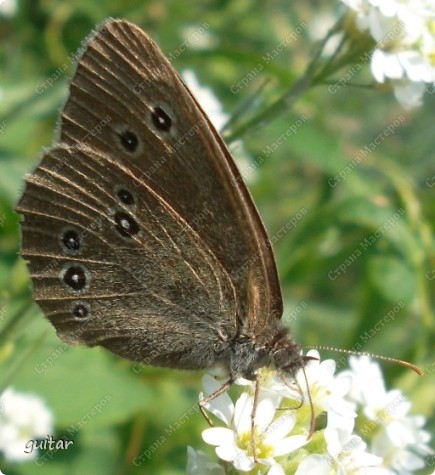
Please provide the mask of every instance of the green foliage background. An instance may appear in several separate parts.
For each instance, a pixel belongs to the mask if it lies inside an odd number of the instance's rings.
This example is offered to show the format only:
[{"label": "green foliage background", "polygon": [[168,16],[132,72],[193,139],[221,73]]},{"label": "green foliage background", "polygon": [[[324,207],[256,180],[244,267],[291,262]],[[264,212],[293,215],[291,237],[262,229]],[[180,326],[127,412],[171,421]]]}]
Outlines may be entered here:
[{"label": "green foliage background", "polygon": [[[17,255],[19,243],[18,216],[12,211],[23,187],[23,176],[35,166],[43,148],[51,143],[59,109],[66,97],[68,79],[73,70],[68,59],[93,27],[109,16],[129,19],[144,28],[167,53],[176,49],[189,31],[206,22],[213,41],[207,49],[189,48],[172,63],[177,70],[193,69],[203,85],[209,86],[236,119],[226,131],[226,138],[234,138],[243,123],[284,92],[300,76],[316,45],[312,36],[323,14],[340,15],[338,2],[322,2],[322,9],[315,2],[206,0],[201,2],[153,1],[20,1],[16,16],[0,19],[0,123],[4,124],[0,138],[0,389],[11,385],[18,390],[37,393],[54,412],[58,439],[109,394],[110,402],[73,435],[74,448],[58,453],[44,465],[7,463],[0,458],[0,469],[8,475],[77,473],[108,474],[158,473],[176,475],[184,472],[187,444],[214,453],[202,443],[200,434],[206,423],[196,410],[201,374],[136,366],[99,349],[65,348],[31,299],[30,283],[23,260]],[[274,244],[285,301],[285,317],[301,345],[329,345],[341,348],[360,348],[362,336],[398,304],[403,308],[360,349],[413,362],[427,372],[423,378],[397,365],[383,365],[389,386],[401,388],[413,402],[413,412],[430,416],[433,412],[435,255],[434,250],[435,204],[435,180],[434,95],[425,94],[423,107],[406,112],[386,90],[347,86],[332,95],[323,83],[301,96],[292,109],[266,120],[257,128],[240,135],[256,168],[256,179],[248,184],[271,236],[284,235]],[[230,89],[262,61],[262,57],[304,21],[309,27],[237,95]],[[405,118],[399,127],[338,183],[333,179],[400,114]],[[406,213],[333,280],[328,277],[401,207]],[[303,115],[309,119],[273,153],[266,157],[264,150]],[[303,209],[307,213],[286,233],[279,230]],[[131,460],[153,447],[155,451],[138,468]],[[60,77],[40,95],[34,89],[54,75]],[[372,80],[366,66],[353,82],[368,84]],[[174,432],[170,427],[187,411],[196,411]],[[59,74],[66,63],[68,70]]]}]

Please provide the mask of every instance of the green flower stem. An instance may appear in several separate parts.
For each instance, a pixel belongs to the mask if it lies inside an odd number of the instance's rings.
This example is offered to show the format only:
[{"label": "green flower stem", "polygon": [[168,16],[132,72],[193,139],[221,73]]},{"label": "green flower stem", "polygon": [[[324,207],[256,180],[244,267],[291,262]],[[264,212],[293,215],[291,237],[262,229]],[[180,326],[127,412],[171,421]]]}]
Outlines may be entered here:
[{"label": "green flower stem", "polygon": [[[357,64],[361,59],[363,55],[368,53],[373,45],[366,42],[355,42],[349,36],[345,34],[337,46],[333,54],[325,61],[322,54],[327,43],[332,36],[342,29],[343,19],[340,19],[328,33],[320,43],[304,74],[299,79],[294,82],[286,92],[259,113],[223,136],[227,142],[231,142],[241,137],[251,131],[269,123],[283,113],[291,110],[294,104],[305,92],[319,84],[328,84],[328,78],[342,69],[346,66]],[[363,85],[360,87],[369,87],[369,85]]]}]

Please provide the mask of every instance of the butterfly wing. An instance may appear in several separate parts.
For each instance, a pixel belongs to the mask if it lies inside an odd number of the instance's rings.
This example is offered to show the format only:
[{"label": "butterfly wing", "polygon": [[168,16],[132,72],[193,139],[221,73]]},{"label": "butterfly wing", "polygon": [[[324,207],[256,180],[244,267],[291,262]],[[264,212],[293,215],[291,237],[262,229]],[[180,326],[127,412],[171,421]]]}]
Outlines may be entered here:
[{"label": "butterfly wing", "polygon": [[203,342],[205,347],[214,343],[207,335],[216,338],[215,323],[223,313],[229,316],[223,331],[230,334],[235,332],[235,292],[228,275],[201,241],[199,237],[167,203],[143,184],[137,192],[134,187],[136,182],[129,171],[102,154],[87,148],[58,146],[49,151],[33,174],[28,177],[26,190],[19,204],[19,210],[25,217],[22,226],[22,256],[29,259],[35,298],[57,329],[60,337],[66,341],[105,346],[116,353],[131,359],[167,366],[174,362],[180,367],[205,367],[213,363],[211,350],[198,360],[191,351],[201,350],[200,345],[192,346],[192,341]]},{"label": "butterfly wing", "polygon": [[60,143],[44,156],[40,165],[28,179],[25,192],[17,208],[24,216],[22,254],[29,259],[36,299],[63,339],[92,345],[100,344],[123,356],[158,365],[196,368],[210,366],[218,342],[244,331],[252,335],[259,334],[271,318],[280,318],[282,311],[282,302],[274,259],[266,233],[250,196],[223,142],[161,51],[143,31],[126,21],[108,21],[91,39],[79,61],[70,88],[70,95],[62,113]]}]

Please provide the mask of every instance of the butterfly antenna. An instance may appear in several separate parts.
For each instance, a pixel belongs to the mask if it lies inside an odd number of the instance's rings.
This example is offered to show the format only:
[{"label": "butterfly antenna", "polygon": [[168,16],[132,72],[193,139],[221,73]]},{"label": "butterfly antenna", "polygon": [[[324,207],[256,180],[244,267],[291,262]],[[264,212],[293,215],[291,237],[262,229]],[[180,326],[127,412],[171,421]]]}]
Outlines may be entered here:
[{"label": "butterfly antenna", "polygon": [[420,376],[424,374],[422,370],[415,365],[405,361],[390,357],[375,354],[367,352],[362,352],[338,348],[327,346],[308,346],[303,348],[331,351],[350,355],[360,355],[368,356],[375,359],[392,363],[398,364],[404,367],[412,370]]}]

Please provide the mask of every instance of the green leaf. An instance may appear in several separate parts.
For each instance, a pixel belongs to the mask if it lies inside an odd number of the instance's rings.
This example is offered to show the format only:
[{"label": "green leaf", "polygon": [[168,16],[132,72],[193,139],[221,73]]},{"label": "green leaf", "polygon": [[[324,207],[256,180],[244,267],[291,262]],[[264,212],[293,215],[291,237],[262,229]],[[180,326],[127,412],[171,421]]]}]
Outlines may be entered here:
[{"label": "green leaf", "polygon": [[383,296],[389,301],[394,302],[401,300],[405,303],[412,303],[416,296],[417,286],[417,276],[415,270],[402,260],[396,257],[388,256],[378,256],[371,259],[369,265],[369,275],[375,285]]},{"label": "green leaf", "polygon": [[14,382],[16,389],[37,394],[44,398],[50,408],[54,413],[56,425],[74,430],[85,426],[92,421],[92,427],[100,427],[119,423],[125,421],[138,411],[145,408],[150,402],[150,393],[146,386],[133,373],[127,372],[121,359],[117,361],[110,355],[102,349],[89,350],[77,347],[70,347],[59,341],[55,348],[43,344],[31,357],[36,364],[23,366],[18,373]]}]

